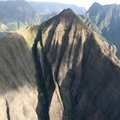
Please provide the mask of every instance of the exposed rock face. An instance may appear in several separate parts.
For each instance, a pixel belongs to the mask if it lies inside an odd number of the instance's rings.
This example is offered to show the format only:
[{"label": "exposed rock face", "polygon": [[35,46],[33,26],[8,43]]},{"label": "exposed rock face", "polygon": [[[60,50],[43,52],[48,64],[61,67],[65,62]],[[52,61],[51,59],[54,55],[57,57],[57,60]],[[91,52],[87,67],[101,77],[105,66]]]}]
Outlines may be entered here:
[{"label": "exposed rock face", "polygon": [[[0,77],[0,91],[1,95],[0,104],[1,109],[0,111],[2,119],[8,119],[12,120],[21,119],[31,120],[35,119],[44,120],[107,120],[119,120],[119,113],[120,105],[119,101],[120,93],[119,85],[120,75],[120,63],[113,52],[114,50],[106,41],[102,40],[93,33],[84,23],[74,12],[69,9],[65,10],[55,17],[47,21],[40,25],[37,35],[35,31],[37,28],[32,28],[27,30],[23,32],[18,32],[17,35],[13,35],[8,38],[4,38],[5,40],[1,40],[1,53],[0,51],[1,56],[0,63],[4,61],[3,68],[1,68]],[[7,42],[8,47],[4,47]],[[12,39],[17,36],[16,40]],[[7,69],[5,68],[7,65]]]}]

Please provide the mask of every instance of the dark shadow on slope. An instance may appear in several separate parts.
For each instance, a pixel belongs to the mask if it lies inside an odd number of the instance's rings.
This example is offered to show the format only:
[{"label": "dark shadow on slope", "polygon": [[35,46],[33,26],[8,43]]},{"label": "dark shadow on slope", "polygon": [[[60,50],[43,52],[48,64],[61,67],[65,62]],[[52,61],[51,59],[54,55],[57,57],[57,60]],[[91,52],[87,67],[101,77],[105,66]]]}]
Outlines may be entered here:
[{"label": "dark shadow on slope", "polygon": [[64,109],[63,114],[63,118],[61,119],[66,120],[73,120],[73,114],[74,102],[72,94],[71,87],[75,78],[75,71],[73,69],[69,69],[66,74],[65,78],[64,78],[62,83],[60,87],[60,93],[63,103]]},{"label": "dark shadow on slope", "polygon": [[75,117],[77,118],[74,120],[111,120],[109,119],[114,120],[114,119],[119,120],[118,118],[120,117],[119,113],[120,105],[119,100],[120,94],[120,90],[117,86],[119,83],[120,85],[120,74],[119,70],[120,68],[112,62],[112,60],[103,54],[100,47],[96,43],[93,36],[91,35],[86,41],[84,45],[84,49],[82,63],[82,75],[81,82],[79,86],[79,90],[77,94],[77,102],[75,106],[74,118]]},{"label": "dark shadow on slope", "polygon": [[[52,70],[52,68],[49,62],[45,52],[43,51],[42,38],[42,34],[40,28],[38,32],[38,33],[34,41],[34,43],[32,49],[35,62],[36,70],[36,74],[38,86],[38,94],[39,92],[38,99],[38,103],[36,111],[37,111],[38,117],[41,120],[47,120],[51,119],[49,117],[49,108],[51,101],[52,97],[55,87],[53,79]],[[42,55],[39,55],[39,51],[38,46],[37,48],[39,41],[40,43],[41,48],[42,52]]]},{"label": "dark shadow on slope", "polygon": [[[49,106],[51,102],[52,95],[54,91],[55,87],[53,79],[52,70],[52,68],[42,48],[42,54],[43,55],[39,54],[39,51],[37,47],[38,43],[43,47],[42,42],[41,34],[41,30],[39,30],[37,35],[34,41],[33,42],[33,48],[30,48],[28,47],[28,43],[26,41],[22,36],[17,34],[13,34],[7,37],[1,38],[0,41],[1,42],[0,47],[0,61],[1,65],[0,70],[0,81],[1,85],[4,84],[4,85],[9,87],[9,93],[11,89],[11,93],[13,91],[19,92],[19,88],[23,88],[24,91],[24,86],[28,88],[30,93],[33,89],[36,89],[36,84],[37,82],[38,94],[38,104],[36,110],[37,113],[40,120],[49,120],[49,113],[48,115],[49,110]],[[4,92],[6,87],[2,86],[4,87],[0,93],[2,94],[6,94]],[[9,105],[9,100],[8,103]]]},{"label": "dark shadow on slope", "polygon": [[8,102],[6,99],[6,107],[7,119],[10,120],[10,112]]},{"label": "dark shadow on slope", "polygon": [[[76,99],[77,91],[79,88],[80,83],[81,79],[81,63],[80,59],[81,59],[80,57],[82,53],[82,41],[81,37],[77,38],[75,42],[73,36],[73,41],[70,46],[70,51],[68,56],[68,60],[70,60],[71,53],[74,52],[73,55],[72,64],[72,68],[67,70],[66,74],[65,78],[64,78],[60,87],[60,92],[63,103],[64,108],[63,115],[63,120],[68,120],[66,119],[72,120],[76,119],[74,117],[74,110],[76,103]],[[76,30],[74,33],[74,37],[76,34]],[[74,44],[74,48],[72,47]],[[67,62],[66,64],[68,64]]]}]

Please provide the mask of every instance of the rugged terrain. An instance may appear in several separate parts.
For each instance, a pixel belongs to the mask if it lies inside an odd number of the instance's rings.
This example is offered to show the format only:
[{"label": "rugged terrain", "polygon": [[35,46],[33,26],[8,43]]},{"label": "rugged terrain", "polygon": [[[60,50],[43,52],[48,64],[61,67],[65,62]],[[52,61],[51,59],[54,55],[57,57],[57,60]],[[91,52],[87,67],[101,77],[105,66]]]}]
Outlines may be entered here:
[{"label": "rugged terrain", "polygon": [[119,86],[120,82],[120,62],[115,55],[114,47],[108,44],[105,40],[101,40],[83,21],[80,17],[75,14],[71,9],[66,9],[56,16],[43,23],[39,26],[30,27],[22,31],[18,31],[14,34],[0,39],[1,44],[0,45],[0,78],[0,116],[2,120],[43,120],[111,120],[119,120],[120,116],[119,109],[120,111],[120,102],[119,104],[120,92]]},{"label": "rugged terrain", "polygon": [[119,25],[120,21],[120,5],[115,4],[105,5],[101,5],[98,3],[94,3],[89,9],[84,16],[84,18],[87,24],[89,24],[92,28],[92,29],[100,34],[110,42],[108,43],[111,43],[115,45],[117,47],[118,51],[117,56],[120,57],[120,23]]},{"label": "rugged terrain", "polygon": [[20,0],[21,1],[0,1],[0,28],[1,26],[0,31],[12,31],[17,29],[26,27],[31,24],[41,23],[40,22],[40,13],[36,12],[30,5],[28,2]]},{"label": "rugged terrain", "polygon": [[7,35],[15,31],[16,30],[20,29],[24,29],[28,26],[33,25],[38,25],[42,22],[49,19],[50,18],[54,16],[64,9],[69,7],[74,10],[77,14],[84,14],[86,11],[86,9],[82,7],[78,7],[74,5],[70,5],[58,3],[40,2],[31,2],[23,0],[13,0],[15,1],[8,0],[10,1],[2,0],[4,1],[0,1],[0,37],[2,37]]}]

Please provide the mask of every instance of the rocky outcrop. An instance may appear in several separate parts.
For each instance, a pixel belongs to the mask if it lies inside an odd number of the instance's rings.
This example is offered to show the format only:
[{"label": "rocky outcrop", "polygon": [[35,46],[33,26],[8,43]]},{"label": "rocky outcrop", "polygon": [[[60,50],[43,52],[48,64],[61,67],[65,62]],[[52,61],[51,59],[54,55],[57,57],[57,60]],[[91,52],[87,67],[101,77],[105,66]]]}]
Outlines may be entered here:
[{"label": "rocky outcrop", "polygon": [[[109,45],[106,41],[102,40],[89,28],[85,24],[82,19],[75,14],[72,10],[68,9],[63,11],[56,16],[38,26],[30,28],[24,31],[18,31],[17,33],[5,38],[4,37],[4,42],[1,38],[1,50],[0,54],[1,56],[0,63],[4,63],[1,68],[0,77],[0,92],[1,96],[0,101],[0,109],[1,119],[12,119],[33,120],[31,119],[48,120],[114,120],[119,120],[119,111],[120,107],[119,103],[120,91],[119,87],[120,71],[120,63],[115,55],[113,47]],[[7,42],[7,47],[5,46]]]}]

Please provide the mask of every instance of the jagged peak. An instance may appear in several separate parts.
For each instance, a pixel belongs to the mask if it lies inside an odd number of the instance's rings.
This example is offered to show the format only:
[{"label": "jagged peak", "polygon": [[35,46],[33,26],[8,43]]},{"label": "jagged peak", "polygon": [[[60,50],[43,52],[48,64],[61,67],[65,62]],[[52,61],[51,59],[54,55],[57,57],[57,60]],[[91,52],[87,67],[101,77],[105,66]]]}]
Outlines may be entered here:
[{"label": "jagged peak", "polygon": [[69,20],[69,21],[73,19],[71,18],[75,19],[79,19],[79,21],[83,22],[83,19],[75,13],[72,9],[68,8],[69,9],[64,9],[60,14],[59,12],[58,16],[63,19]]},{"label": "jagged peak", "polygon": [[[42,29],[43,27],[43,32],[50,26],[52,25],[52,26],[56,24],[59,24],[61,22],[65,25],[69,26],[70,25],[74,22],[74,24],[82,25],[85,26],[85,24],[82,18],[75,13],[72,9],[68,8],[69,9],[65,9],[57,15],[48,20],[44,22],[40,25],[41,27]],[[45,27],[46,29],[44,29]]]},{"label": "jagged peak", "polygon": [[67,19],[70,17],[75,17],[76,15],[76,14],[72,9],[68,8],[66,9],[65,9],[57,15],[60,15],[58,16],[65,17]]},{"label": "jagged peak", "polygon": [[100,3],[94,2],[91,6],[88,11],[92,9],[95,9],[93,10],[97,9],[103,5],[98,4]]},{"label": "jagged peak", "polygon": [[94,2],[91,6],[87,12],[87,13],[91,12],[94,16],[96,14],[98,10],[103,6],[99,4],[100,3]]},{"label": "jagged peak", "polygon": [[75,13],[72,9],[68,8],[66,9],[65,9],[60,13],[66,13],[75,14]]},{"label": "jagged peak", "polygon": [[95,2],[91,5],[94,6],[100,6],[100,3],[96,2]]}]

